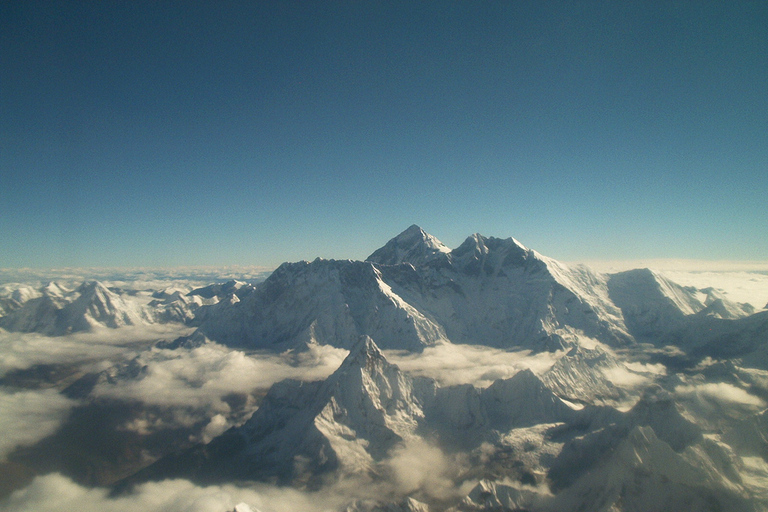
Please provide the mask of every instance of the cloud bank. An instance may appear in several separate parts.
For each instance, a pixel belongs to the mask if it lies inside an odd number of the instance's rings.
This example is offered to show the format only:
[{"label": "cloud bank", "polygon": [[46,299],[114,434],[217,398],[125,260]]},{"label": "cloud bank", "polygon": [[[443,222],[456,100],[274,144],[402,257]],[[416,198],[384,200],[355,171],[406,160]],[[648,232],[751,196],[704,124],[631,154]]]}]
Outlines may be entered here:
[{"label": "cloud bank", "polygon": [[78,403],[63,396],[54,390],[33,391],[29,390],[13,392],[0,388],[0,448],[0,460],[4,459],[13,449],[19,446],[29,446],[54,433],[66,418],[69,411]]},{"label": "cloud bank", "polygon": [[404,371],[413,375],[429,377],[434,379],[444,386],[469,383],[479,387],[488,387],[494,380],[510,378],[521,370],[530,369],[539,375],[550,368],[562,354],[562,352],[553,354],[544,352],[533,354],[529,351],[511,351],[475,345],[440,344],[425,348],[421,354],[408,353],[403,351],[383,351],[389,361],[397,365]]}]

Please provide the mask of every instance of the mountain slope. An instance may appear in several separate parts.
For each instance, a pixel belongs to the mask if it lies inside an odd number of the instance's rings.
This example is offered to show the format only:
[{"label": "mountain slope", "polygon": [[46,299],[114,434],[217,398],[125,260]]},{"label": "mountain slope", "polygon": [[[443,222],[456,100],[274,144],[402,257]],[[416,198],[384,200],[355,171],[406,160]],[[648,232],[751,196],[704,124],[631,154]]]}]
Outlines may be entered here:
[{"label": "mountain slope", "polygon": [[103,327],[116,328],[121,326],[142,323],[147,320],[146,314],[140,309],[131,305],[97,281],[84,283],[73,292],[62,296],[59,288],[46,287],[41,297],[28,300],[19,308],[0,319],[0,327],[13,331],[30,332],[37,332],[48,335],[62,335],[73,332],[88,331],[95,327]]},{"label": "mountain slope", "polygon": [[365,260],[382,265],[396,265],[402,263],[409,263],[416,267],[435,260],[439,259],[450,252],[448,248],[433,236],[426,233],[418,225],[413,225],[389,241],[381,248],[373,253]]},{"label": "mountain slope", "polygon": [[228,345],[283,350],[314,342],[348,348],[360,334],[373,337],[381,347],[417,351],[438,341],[553,350],[575,342],[579,336],[588,336],[613,345],[623,345],[632,341],[625,328],[620,310],[609,301],[606,278],[583,267],[570,267],[540,255],[511,238],[504,240],[473,235],[453,252],[416,226],[412,226],[371,255],[367,262],[323,260],[283,264],[257,289],[229,308],[200,308],[195,322],[207,337]]},{"label": "mountain slope", "polygon": [[362,335],[374,337],[382,347],[417,351],[444,338],[442,329],[393,292],[383,279],[378,268],[369,262],[325,260],[317,259],[312,262],[287,263],[280,266],[259,288],[228,308],[219,307],[216,314],[211,314],[210,308],[200,308],[198,326],[207,337],[224,344],[281,350],[298,347],[311,342],[348,348]]},{"label": "mountain slope", "polygon": [[413,437],[424,420],[423,404],[435,394],[434,382],[424,379],[412,379],[386,360],[372,340],[365,336],[360,338],[339,368],[324,381],[308,383],[288,379],[272,386],[261,406],[248,421],[238,428],[231,429],[204,446],[199,446],[182,454],[162,459],[139,475],[139,479],[171,475],[218,481],[232,479],[270,480],[313,488],[321,484],[326,478],[345,474],[356,475],[374,474],[376,465],[399,443]]}]

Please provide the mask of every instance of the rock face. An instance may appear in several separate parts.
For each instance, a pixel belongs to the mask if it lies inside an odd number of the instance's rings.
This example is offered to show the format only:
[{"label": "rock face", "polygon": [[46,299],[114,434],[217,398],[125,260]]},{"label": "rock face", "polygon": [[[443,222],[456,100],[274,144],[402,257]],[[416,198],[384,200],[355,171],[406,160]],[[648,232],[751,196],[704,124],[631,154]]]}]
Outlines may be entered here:
[{"label": "rock face", "polygon": [[321,260],[311,262],[287,263],[282,265],[254,292],[227,307],[219,303],[215,314],[203,307],[199,316],[200,330],[212,340],[229,345],[284,350],[312,342],[350,348],[360,335],[375,337],[383,347],[417,351],[446,337],[441,328],[392,291],[375,265],[369,262]]},{"label": "rock face", "polygon": [[261,406],[247,422],[238,428],[230,430],[207,445],[196,448],[177,457],[164,459],[149,468],[149,474],[170,474],[207,480],[238,479],[275,480],[283,484],[316,487],[329,475],[348,475],[373,474],[375,467],[397,444],[414,437],[424,421],[424,406],[435,394],[435,383],[426,379],[412,379],[388,362],[370,338],[361,337],[338,369],[324,381],[306,383],[294,380],[285,380],[274,385],[267,394]]}]

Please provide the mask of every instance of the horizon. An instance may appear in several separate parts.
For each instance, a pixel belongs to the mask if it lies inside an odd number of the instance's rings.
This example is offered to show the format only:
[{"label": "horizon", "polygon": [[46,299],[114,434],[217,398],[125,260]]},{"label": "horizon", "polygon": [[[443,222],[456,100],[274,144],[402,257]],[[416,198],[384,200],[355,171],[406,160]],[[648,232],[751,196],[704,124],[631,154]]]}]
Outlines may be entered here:
[{"label": "horizon", "polygon": [[472,233],[515,239],[541,253],[564,262],[647,260],[762,261],[768,256],[768,115],[768,10],[762,2],[736,1],[724,5],[501,2],[482,3],[252,3],[234,2],[6,3],[0,6],[0,202],[5,206],[0,221],[0,268],[175,268],[181,266],[276,265],[308,258],[361,259],[414,221],[453,248]]}]

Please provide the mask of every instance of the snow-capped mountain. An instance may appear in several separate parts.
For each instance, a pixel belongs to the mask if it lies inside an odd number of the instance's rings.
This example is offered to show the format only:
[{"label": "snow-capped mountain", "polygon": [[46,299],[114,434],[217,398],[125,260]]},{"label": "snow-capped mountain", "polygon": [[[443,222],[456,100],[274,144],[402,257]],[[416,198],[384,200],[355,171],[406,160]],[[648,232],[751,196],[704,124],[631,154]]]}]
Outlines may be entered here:
[{"label": "snow-capped mountain", "polygon": [[[707,432],[682,410],[673,393],[652,385],[630,411],[623,412],[611,407],[573,407],[556,396],[542,378],[525,369],[482,390],[469,385],[441,387],[432,379],[411,377],[387,360],[370,337],[361,337],[339,368],[327,380],[307,383],[291,380],[275,383],[254,415],[240,427],[232,428],[211,442],[162,459],[128,482],[157,478],[183,477],[205,482],[235,480],[273,481],[313,489],[344,478],[362,478],[374,483],[385,477],[388,458],[412,441],[430,439],[448,452],[463,451],[468,459],[481,461],[470,473],[479,484],[451,510],[466,511],[517,509],[542,510],[672,510],[671,506],[689,510],[759,510],[753,506],[762,502],[754,484],[744,481],[742,459],[715,434]],[[765,427],[763,416],[745,421],[734,432],[752,433],[742,450],[765,450],[754,433]],[[400,510],[423,504],[401,500],[392,502],[356,501],[350,510]],[[559,372],[585,359],[592,366],[616,362],[598,353],[575,353]]]},{"label": "snow-capped mountain", "polygon": [[747,304],[740,304],[730,301],[713,289],[697,290],[680,286],[661,275],[649,269],[636,269],[611,275],[608,281],[609,297],[621,310],[627,327],[632,335],[638,340],[657,342],[660,336],[680,328],[694,315],[725,319],[737,319],[754,313],[754,308]]},{"label": "snow-capped mountain", "polygon": [[228,308],[218,303],[215,314],[210,308],[202,308],[196,320],[202,332],[212,340],[229,345],[284,350],[312,342],[349,348],[361,334],[375,337],[383,347],[404,349],[416,351],[445,338],[442,328],[393,292],[383,278],[379,267],[369,262],[324,260],[318,259],[312,262],[287,263],[282,265],[256,290],[239,301],[230,301]]},{"label": "snow-capped mountain", "polygon": [[561,397],[574,402],[580,402],[593,403],[605,400],[618,400],[625,396],[624,390],[614,384],[607,376],[610,372],[622,369],[622,364],[613,356],[600,348],[592,349],[576,346],[555,362],[551,368],[543,374],[542,379],[548,388]]},{"label": "snow-capped mountain", "polygon": [[316,487],[329,475],[373,474],[377,463],[382,460],[397,443],[413,437],[424,420],[424,404],[435,392],[435,383],[428,379],[412,379],[386,360],[374,342],[369,337],[361,337],[338,369],[324,381],[308,382],[285,380],[272,386],[259,409],[240,427],[231,429],[207,445],[195,448],[176,457],[162,459],[147,470],[144,476],[175,474],[205,480],[228,478],[264,480],[274,479],[285,484]]},{"label": "snow-capped mountain", "polygon": [[317,486],[328,476],[365,475],[375,478],[379,470],[378,465],[400,444],[419,437],[436,435],[446,447],[470,449],[497,438],[500,433],[535,425],[568,422],[585,423],[582,413],[561,400],[530,370],[524,370],[508,379],[500,379],[484,390],[465,385],[441,387],[432,379],[411,377],[389,362],[370,338],[363,335],[354,346],[340,367],[324,381],[310,383],[288,380],[275,384],[267,394],[261,406],[245,424],[229,431],[205,446],[201,446],[179,456],[163,459],[148,469],[144,477],[157,475],[193,477],[203,480],[227,478],[265,480],[275,479],[285,484]]},{"label": "snow-capped mountain", "polygon": [[414,266],[420,266],[446,255],[452,251],[433,236],[425,232],[418,225],[412,225],[407,229],[370,255],[366,260],[382,265],[396,265],[402,263],[409,263]]},{"label": "snow-capped mountain", "polygon": [[211,299],[215,298],[220,300],[234,294],[240,299],[251,293],[254,289],[254,285],[236,280],[231,280],[224,283],[216,283],[200,288],[196,288],[188,293],[189,296],[198,296],[204,299]]},{"label": "snow-capped mountain", "polygon": [[140,308],[128,303],[97,281],[84,283],[72,292],[67,292],[56,286],[49,285],[44,288],[40,297],[29,299],[18,308],[0,319],[0,326],[10,331],[37,332],[48,335],[61,335],[73,332],[88,331],[97,326],[113,328],[142,323],[148,320],[144,311]]},{"label": "snow-capped mountain", "polygon": [[589,336],[615,346],[632,342],[620,311],[609,298],[606,278],[582,266],[570,267],[540,255],[511,238],[504,240],[473,235],[453,252],[416,226],[412,226],[372,254],[366,262],[323,260],[283,264],[256,290],[229,308],[217,308],[216,315],[202,307],[195,322],[210,339],[234,346],[287,349],[312,341],[348,348],[360,334],[372,336],[382,347],[418,350],[440,341],[507,347],[530,347],[538,349],[557,349],[569,344],[580,336]]},{"label": "snow-capped mountain", "polygon": [[[161,289],[107,287],[100,283],[3,286],[0,290],[0,328],[58,335],[98,328],[179,321],[179,325],[123,330],[116,339],[136,331],[176,333],[133,345],[125,352],[112,343],[98,361],[90,344],[64,366],[69,380],[57,378],[50,358],[21,358],[25,336],[10,335],[2,385],[35,388],[35,375],[48,375],[45,391],[59,390],[77,403],[78,428],[99,411],[113,429],[98,439],[130,438],[131,463],[109,462],[116,470],[108,484],[133,472],[118,488],[146,480],[191,479],[193,485],[257,481],[263,490],[274,484],[335,495],[338,511],[491,511],[768,510],[768,370],[768,314],[731,301],[716,289],[681,286],[648,268],[605,275],[579,265],[565,265],[525,247],[517,240],[472,235],[453,251],[414,225],[361,261],[320,259],[284,264],[257,286],[234,280],[198,287],[203,281],[162,282]],[[34,447],[9,454],[12,464],[26,464],[70,437],[73,426],[64,424],[60,433]],[[99,457],[82,465],[83,472],[98,471]],[[42,346],[60,346],[59,341],[29,336]],[[323,381],[282,380],[286,375],[319,378]],[[98,337],[72,336],[62,343],[78,342]],[[132,410],[127,416],[113,414],[124,405]]]},{"label": "snow-capped mountain", "polygon": [[712,289],[684,288],[647,269],[604,275],[581,265],[566,265],[527,248],[513,238],[501,239],[474,234],[452,251],[414,224],[369,256],[365,262],[325,260],[282,264],[257,290],[236,296],[241,300],[199,309],[194,322],[210,339],[232,346],[285,350],[313,342],[349,348],[360,335],[372,336],[383,348],[417,351],[441,341],[506,348],[517,347],[551,351],[576,345],[581,337],[588,337],[614,347],[661,337],[703,319],[738,319],[753,313],[749,305],[733,303]]}]

